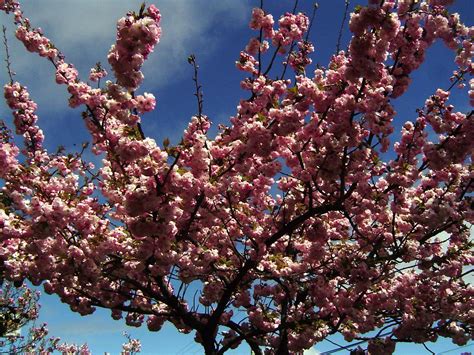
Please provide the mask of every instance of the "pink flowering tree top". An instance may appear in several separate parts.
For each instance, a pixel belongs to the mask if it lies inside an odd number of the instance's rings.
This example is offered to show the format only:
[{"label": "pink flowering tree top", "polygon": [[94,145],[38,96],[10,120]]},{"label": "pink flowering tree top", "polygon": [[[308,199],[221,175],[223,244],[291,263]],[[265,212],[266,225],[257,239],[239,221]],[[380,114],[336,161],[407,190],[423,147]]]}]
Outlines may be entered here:
[{"label": "pink flowering tree top", "polygon": [[[125,318],[128,325],[141,326],[144,322],[151,331],[158,331],[167,320],[183,333],[194,331],[206,354],[221,354],[246,342],[255,353],[297,354],[335,333],[342,333],[346,340],[367,339],[370,354],[391,354],[397,342],[427,342],[443,335],[462,345],[473,337],[474,288],[465,279],[473,262],[469,228],[473,221],[473,178],[474,118],[472,112],[460,112],[449,103],[450,91],[469,80],[474,71],[472,61],[474,28],[463,25],[459,15],[447,12],[448,0],[371,0],[367,6],[357,7],[349,21],[353,36],[347,49],[335,54],[327,66],[309,70],[313,45],[308,42],[309,18],[296,10],[275,19],[261,8],[254,8],[249,25],[256,33],[235,64],[248,76],[240,84],[246,92],[228,126],[222,128],[215,138],[207,137],[210,121],[202,112],[202,100],[196,73],[198,109],[177,146],[159,145],[141,130],[141,114],[155,109],[155,96],[138,91],[143,79],[141,67],[160,39],[160,12],[151,4],[118,20],[116,41],[107,56],[115,78],[97,89],[79,78],[77,71],[42,32],[32,27],[16,0],[0,0],[0,9],[12,15],[17,26],[16,36],[27,48],[53,63],[57,83],[67,87],[70,107],[83,107],[82,118],[92,138],[92,151],[105,157],[97,170],[79,154],[50,153],[44,148],[35,105],[25,86],[13,81],[5,86],[5,100],[13,112],[15,132],[25,138],[20,147],[3,127],[0,145],[1,208],[0,213],[0,263],[9,280],[28,279],[60,297],[74,311],[87,315],[99,307],[111,309],[113,319]],[[395,111],[390,100],[405,93],[429,46],[440,39],[452,50],[457,68],[449,88],[439,89],[420,103],[417,117],[405,123],[398,139],[393,138]],[[107,73],[99,66],[91,71],[90,82],[103,78]],[[470,79],[469,103],[474,104],[474,80]],[[193,55],[188,60],[198,70]]]}]

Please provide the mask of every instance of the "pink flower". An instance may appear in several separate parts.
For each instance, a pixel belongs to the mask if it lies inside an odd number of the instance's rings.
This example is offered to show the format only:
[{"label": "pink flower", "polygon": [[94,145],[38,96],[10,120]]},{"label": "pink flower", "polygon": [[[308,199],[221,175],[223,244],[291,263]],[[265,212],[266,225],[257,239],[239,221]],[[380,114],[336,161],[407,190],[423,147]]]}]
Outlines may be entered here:
[{"label": "pink flower", "polygon": [[147,93],[146,92],[142,95],[140,95],[135,98],[135,100],[137,104],[137,109],[139,113],[143,113],[153,111],[156,105],[156,101],[155,98],[153,94]]}]

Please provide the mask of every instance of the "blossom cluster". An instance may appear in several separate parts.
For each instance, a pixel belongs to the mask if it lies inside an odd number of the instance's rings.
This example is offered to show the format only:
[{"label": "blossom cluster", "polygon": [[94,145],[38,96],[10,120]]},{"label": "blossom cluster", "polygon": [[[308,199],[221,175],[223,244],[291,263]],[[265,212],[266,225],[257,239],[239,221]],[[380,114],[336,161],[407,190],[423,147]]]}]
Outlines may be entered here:
[{"label": "blossom cluster", "polygon": [[141,11],[139,14],[131,13],[119,20],[117,24],[117,40],[116,44],[112,46],[109,52],[108,60],[114,71],[118,83],[124,87],[132,91],[136,89],[143,80],[143,75],[140,70],[142,65],[152,51],[154,46],[159,42],[161,31],[159,24],[161,16],[158,9],[154,5],[150,5],[146,12]]},{"label": "blossom cluster", "polygon": [[5,86],[4,97],[9,107],[13,110],[14,122],[16,129],[16,133],[24,136],[26,144],[29,146],[32,151],[41,150],[44,137],[42,130],[36,125],[37,121],[37,116],[35,113],[37,107],[36,103],[29,98],[29,94],[27,88],[23,87],[17,82]]}]

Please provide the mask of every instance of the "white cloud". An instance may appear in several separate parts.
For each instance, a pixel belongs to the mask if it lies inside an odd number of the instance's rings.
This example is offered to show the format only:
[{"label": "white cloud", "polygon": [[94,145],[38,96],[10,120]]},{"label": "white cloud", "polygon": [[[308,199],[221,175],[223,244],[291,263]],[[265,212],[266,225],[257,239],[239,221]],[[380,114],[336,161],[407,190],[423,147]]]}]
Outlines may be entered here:
[{"label": "white cloud", "polygon": [[322,353],[314,348],[310,348],[310,349],[305,350],[303,354],[304,355],[319,355]]},{"label": "white cloud", "polygon": [[[183,1],[163,0],[156,4],[161,9],[163,33],[161,41],[154,53],[144,67],[145,76],[152,79],[153,87],[164,86],[169,79],[182,77],[182,67],[187,65],[186,58],[191,53],[199,54],[201,63],[214,52],[222,39],[214,29],[242,27],[250,13],[248,3],[229,0]],[[33,27],[41,27],[46,35],[66,56],[66,60],[76,65],[83,79],[87,78],[89,69],[98,61],[105,63],[108,50],[115,39],[115,25],[117,20],[129,11],[139,9],[141,1],[133,0],[124,1],[106,0],[99,1],[93,0],[70,1],[58,0],[42,0],[41,2],[33,1],[24,1],[23,8],[26,17],[30,17]],[[53,109],[64,105],[67,96],[63,87],[58,88],[54,81],[53,68],[47,61],[34,55],[28,54],[22,46],[12,41],[13,33],[12,20],[4,15],[0,15],[0,22],[9,25],[10,44],[14,70],[19,74],[18,79],[26,82],[43,111],[46,104]],[[6,82],[6,78],[2,72],[2,81]]]}]

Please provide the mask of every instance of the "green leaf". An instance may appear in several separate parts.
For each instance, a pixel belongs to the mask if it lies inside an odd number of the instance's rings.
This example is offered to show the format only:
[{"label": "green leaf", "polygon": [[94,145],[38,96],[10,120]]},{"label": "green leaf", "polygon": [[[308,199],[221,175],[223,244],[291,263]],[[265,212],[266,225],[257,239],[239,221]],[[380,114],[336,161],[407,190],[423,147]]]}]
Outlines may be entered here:
[{"label": "green leaf", "polygon": [[258,115],[257,121],[262,122],[263,122],[267,119],[266,118],[262,113],[258,113],[257,117]]},{"label": "green leaf", "polygon": [[125,134],[128,138],[135,139],[140,139],[141,137],[138,127],[135,126],[133,127],[126,126],[123,130]]},{"label": "green leaf", "polygon": [[288,88],[287,90],[289,93],[298,94],[298,90],[297,86],[293,86],[295,87]]},{"label": "green leaf", "polygon": [[181,175],[183,175],[189,171],[184,168],[181,167],[177,169],[177,172]]}]

